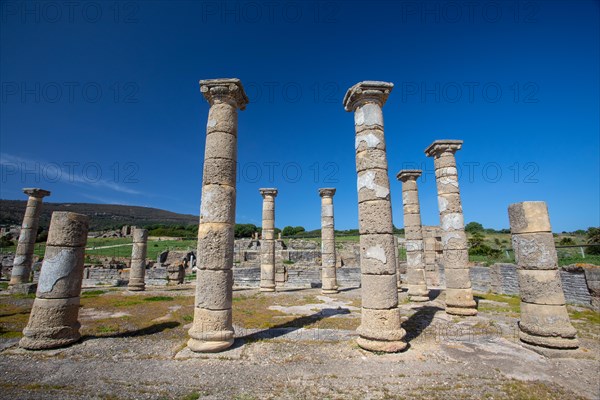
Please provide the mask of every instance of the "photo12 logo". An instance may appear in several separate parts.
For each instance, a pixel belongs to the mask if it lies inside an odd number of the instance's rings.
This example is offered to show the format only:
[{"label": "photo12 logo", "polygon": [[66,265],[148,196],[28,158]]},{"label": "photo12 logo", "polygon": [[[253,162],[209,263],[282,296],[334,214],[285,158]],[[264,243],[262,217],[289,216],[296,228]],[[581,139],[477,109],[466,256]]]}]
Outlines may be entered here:
[{"label": "photo12 logo", "polygon": [[44,103],[55,104],[60,103],[65,104],[80,104],[84,103],[91,104],[98,103],[103,100],[116,103],[138,103],[139,85],[135,82],[130,81],[124,82],[111,82],[107,84],[91,81],[82,82],[74,81],[53,81],[49,82],[3,81],[0,85],[0,100],[2,104],[16,103],[25,104],[39,104]]},{"label": "photo12 logo", "polygon": [[140,10],[140,2],[128,1],[58,1],[25,0],[21,1],[0,1],[0,21],[4,24],[16,23],[23,24],[76,24],[83,23],[96,24],[104,22],[116,24],[134,24],[139,22]]},{"label": "photo12 logo", "polygon": [[[504,165],[498,162],[492,161],[485,162],[473,161],[465,161],[456,164],[456,172],[460,182],[472,184],[480,180],[486,183],[497,183],[504,179],[510,179],[514,183],[535,184],[540,182],[538,175],[540,171],[539,165],[535,162],[530,161],[524,162],[515,162],[509,165]],[[426,183],[431,178],[435,183],[436,173],[430,162],[423,161],[421,162],[404,162],[401,169],[418,169],[422,170],[422,174],[420,178],[422,183]]]},{"label": "photo12 logo", "polygon": [[284,183],[297,183],[304,179],[310,180],[314,183],[333,184],[339,182],[339,165],[334,162],[315,162],[307,165],[292,161],[288,162],[267,161],[262,163],[254,162],[238,163],[237,167],[238,181],[249,183],[254,183],[263,182],[271,184],[282,180]]},{"label": "photo12 logo", "polygon": [[274,24],[278,23],[291,24],[303,22],[311,22],[319,24],[336,23],[342,3],[335,1],[234,1],[223,0],[219,1],[201,1],[201,19],[202,23],[217,22],[221,24]]}]

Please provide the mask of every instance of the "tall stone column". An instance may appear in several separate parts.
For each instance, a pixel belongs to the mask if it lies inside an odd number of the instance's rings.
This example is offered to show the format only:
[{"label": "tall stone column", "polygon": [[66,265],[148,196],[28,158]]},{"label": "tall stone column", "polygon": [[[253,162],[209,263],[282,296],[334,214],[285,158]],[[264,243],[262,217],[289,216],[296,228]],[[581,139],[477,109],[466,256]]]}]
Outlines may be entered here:
[{"label": "tall stone column", "polygon": [[78,316],[80,301],[80,295],[83,276],[85,246],[87,241],[88,223],[88,216],[69,212],[53,212],[51,219],[44,259],[40,273],[36,295],[27,325],[23,332],[23,337],[20,342],[20,347],[33,350],[61,347],[75,342],[80,339]]},{"label": "tall stone column", "polygon": [[22,191],[29,196],[25,213],[16,250],[11,277],[9,284],[13,285],[31,282],[30,281],[37,232],[42,205],[43,197],[51,195],[49,191],[37,188],[26,188]]},{"label": "tall stone column", "polygon": [[232,294],[233,280],[231,268],[233,264],[236,188],[237,132],[237,109],[244,109],[249,100],[239,79],[200,80],[200,90],[210,105],[208,117],[203,174],[202,191],[197,253],[197,286],[193,325],[189,332],[190,338],[188,345],[191,350],[197,352],[214,352],[224,350],[234,343],[234,332],[232,324]]},{"label": "tall stone column", "polygon": [[382,109],[393,87],[392,83],[373,81],[363,81],[348,89],[343,101],[345,110],[349,112],[354,111],[355,128],[356,134],[355,140],[359,221],[362,307],[361,312],[361,324],[357,331],[359,335],[356,343],[362,348],[373,351],[396,352],[405,348],[406,344],[403,340],[405,332],[401,327],[401,318],[398,306],[397,279],[397,261],[395,255],[392,215]]},{"label": "tall stone column", "polygon": [[519,329],[520,340],[525,343],[543,348],[566,349],[573,349],[578,347],[577,333],[570,321],[565,304],[565,298],[559,273],[557,256],[546,203],[539,201],[511,204],[508,209],[513,247],[518,268],[519,289],[521,299]]},{"label": "tall stone column", "polygon": [[133,241],[132,255],[129,276],[128,290],[133,291],[145,291],[145,274],[146,264],[147,246],[148,232],[146,229],[134,228],[132,233]]},{"label": "tall stone column", "polygon": [[334,294],[339,292],[338,289],[336,273],[336,252],[335,243],[334,220],[333,197],[337,189],[333,188],[321,188],[319,192],[321,199],[321,234],[322,238],[321,251],[321,258],[322,294]]},{"label": "tall stone column", "polygon": [[274,292],[276,287],[275,280],[275,242],[274,238],[275,202],[275,198],[279,192],[274,188],[261,188],[259,190],[263,198],[262,219],[261,263],[261,269],[260,292]]},{"label": "tall stone column", "polygon": [[468,264],[468,248],[461,202],[455,156],[455,152],[461,149],[463,141],[459,140],[436,140],[424,152],[429,157],[434,157],[434,163],[438,195],[438,202],[441,224],[444,268],[446,279],[446,312],[453,315],[472,316],[477,314],[476,303],[473,296]]},{"label": "tall stone column", "polygon": [[422,170],[401,170],[397,175],[397,179],[402,182],[402,192],[407,259],[407,283],[409,299],[416,302],[423,302],[429,300],[425,274],[424,246],[417,184],[416,179],[422,175]]}]

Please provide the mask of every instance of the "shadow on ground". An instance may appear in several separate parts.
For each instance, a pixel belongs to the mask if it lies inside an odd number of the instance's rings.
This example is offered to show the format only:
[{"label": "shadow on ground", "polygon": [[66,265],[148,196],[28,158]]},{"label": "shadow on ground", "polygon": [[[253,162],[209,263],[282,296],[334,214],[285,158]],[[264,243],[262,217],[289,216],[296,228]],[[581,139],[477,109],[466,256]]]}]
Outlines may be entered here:
[{"label": "shadow on ground", "polygon": [[147,327],[134,330],[130,331],[120,332],[112,334],[100,335],[85,335],[82,337],[82,341],[93,339],[112,338],[124,338],[145,336],[154,334],[159,333],[165,330],[169,329],[173,329],[180,326],[180,322],[170,321],[166,322],[154,324]]},{"label": "shadow on ground", "polygon": [[435,306],[424,306],[419,309],[405,321],[401,325],[406,331],[406,335],[404,339],[407,343],[409,343],[420,336],[432,322],[437,312],[443,310],[442,308]]},{"label": "shadow on ground", "polygon": [[326,308],[317,313],[307,316],[299,317],[281,324],[279,324],[270,328],[251,333],[250,334],[239,337],[239,339],[246,340],[273,339],[290,333],[315,323],[325,318],[337,315],[350,314],[350,310],[342,308]]}]

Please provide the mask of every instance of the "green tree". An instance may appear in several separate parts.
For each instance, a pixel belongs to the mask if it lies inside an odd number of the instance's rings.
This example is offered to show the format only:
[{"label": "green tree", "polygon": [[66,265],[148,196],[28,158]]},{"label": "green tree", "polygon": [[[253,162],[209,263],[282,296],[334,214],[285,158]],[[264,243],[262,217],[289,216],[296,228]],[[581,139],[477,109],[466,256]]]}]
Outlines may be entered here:
[{"label": "green tree", "polygon": [[477,232],[482,232],[485,230],[484,229],[483,225],[477,222],[469,222],[465,227],[465,231],[470,233],[473,234]]},{"label": "green tree", "polygon": [[294,228],[291,226],[285,226],[282,231],[282,236],[287,236],[285,237],[292,236],[295,232],[294,233]]},{"label": "green tree", "polygon": [[472,247],[478,247],[484,244],[485,237],[480,233],[476,231],[468,240],[469,246]]},{"label": "green tree", "polygon": [[293,226],[285,226],[282,232],[282,236],[287,236],[287,237],[296,235],[300,233],[305,232],[305,228],[301,226],[291,227]]},{"label": "green tree", "polygon": [[600,255],[600,227],[590,227],[587,232],[587,244],[596,245],[586,249],[586,254],[596,255]]},{"label": "green tree", "polygon": [[234,236],[237,238],[250,238],[252,237],[253,233],[257,231],[257,227],[253,224],[235,224],[234,231]]}]

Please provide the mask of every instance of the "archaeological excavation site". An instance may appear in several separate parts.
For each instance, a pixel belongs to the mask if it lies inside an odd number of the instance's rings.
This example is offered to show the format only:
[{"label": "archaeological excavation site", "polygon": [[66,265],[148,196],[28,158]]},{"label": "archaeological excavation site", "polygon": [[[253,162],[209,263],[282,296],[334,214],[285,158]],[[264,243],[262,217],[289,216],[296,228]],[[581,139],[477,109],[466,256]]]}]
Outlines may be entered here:
[{"label": "archaeological excavation site", "polygon": [[[245,238],[236,238],[236,172],[238,128],[238,112],[250,103],[240,79],[200,80],[200,91],[210,106],[207,119],[200,213],[195,247],[166,249],[149,258],[148,249],[161,239],[149,235],[148,229],[128,225],[116,232],[90,233],[88,215],[65,211],[53,211],[42,255],[36,237],[44,198],[52,194],[41,188],[22,189],[28,199],[14,255],[2,256],[2,273],[6,280],[0,295],[2,398],[425,398],[594,398],[598,394],[600,267],[583,263],[560,267],[548,209],[545,201],[525,201],[507,205],[504,211],[509,224],[514,261],[479,265],[470,261],[457,167],[463,140],[439,139],[427,146],[423,155],[433,159],[439,209],[439,226],[422,226],[419,193],[421,170],[404,169],[397,172],[398,198],[392,198],[383,119],[384,106],[394,86],[391,82],[363,81],[349,88],[342,107],[354,115],[359,230],[354,241],[343,235],[336,239],[334,204],[336,188],[326,187],[305,196],[320,204],[320,237],[302,239],[276,232],[278,188],[255,188],[262,199],[262,227]],[[100,248],[87,242],[116,235],[129,253],[124,258],[98,255]],[[392,221],[392,202],[402,209],[404,231],[399,234]]]},{"label": "archaeological excavation site", "polygon": [[0,11],[0,400],[600,400],[600,47],[600,3],[596,0],[351,0],[117,0],[107,1],[1,0]]}]

